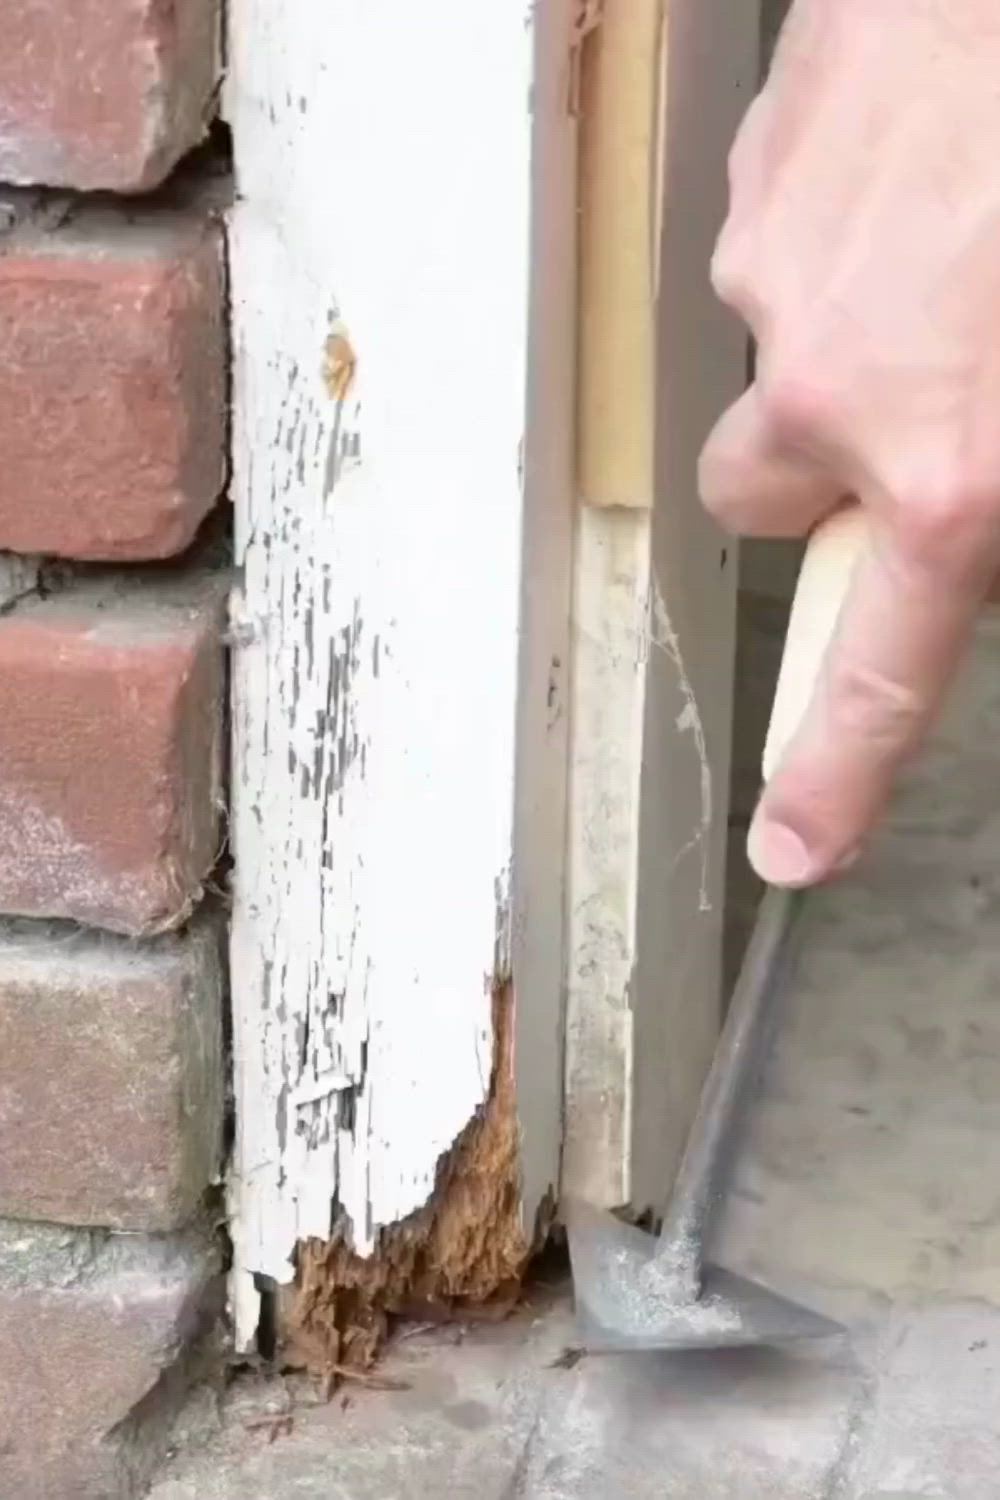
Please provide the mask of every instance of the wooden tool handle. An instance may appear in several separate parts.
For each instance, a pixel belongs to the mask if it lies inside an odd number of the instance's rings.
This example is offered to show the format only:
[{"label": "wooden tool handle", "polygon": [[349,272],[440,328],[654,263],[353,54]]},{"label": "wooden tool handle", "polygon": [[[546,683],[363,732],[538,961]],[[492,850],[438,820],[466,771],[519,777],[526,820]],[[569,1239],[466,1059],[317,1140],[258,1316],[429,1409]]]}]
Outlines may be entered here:
[{"label": "wooden tool handle", "polygon": [[807,709],[827,645],[831,639],[867,532],[862,506],[853,503],[838,510],[816,528],[809,541],[797,583],[763,755],[763,781],[768,782]]},{"label": "wooden tool handle", "polygon": [[[674,1185],[657,1252],[661,1274],[669,1279],[675,1294],[698,1298],[702,1281],[702,1254],[712,1215],[727,1177],[729,1151],[770,1034],[783,967],[792,955],[804,892],[771,886],[765,893]],[[809,541],[796,587],[763,758],[764,777],[767,781],[803,718],[865,538],[865,520],[860,505],[844,506],[817,527]]]}]

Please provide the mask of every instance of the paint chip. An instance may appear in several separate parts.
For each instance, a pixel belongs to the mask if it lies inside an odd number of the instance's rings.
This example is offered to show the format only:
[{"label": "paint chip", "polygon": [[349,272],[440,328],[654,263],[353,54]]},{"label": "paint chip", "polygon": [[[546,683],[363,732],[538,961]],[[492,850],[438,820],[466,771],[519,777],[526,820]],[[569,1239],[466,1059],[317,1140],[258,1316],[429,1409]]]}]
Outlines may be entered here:
[{"label": "paint chip", "polygon": [[354,383],[357,366],[357,357],[343,324],[336,324],[325,340],[322,376],[327,393],[336,402],[341,403],[346,399]]}]

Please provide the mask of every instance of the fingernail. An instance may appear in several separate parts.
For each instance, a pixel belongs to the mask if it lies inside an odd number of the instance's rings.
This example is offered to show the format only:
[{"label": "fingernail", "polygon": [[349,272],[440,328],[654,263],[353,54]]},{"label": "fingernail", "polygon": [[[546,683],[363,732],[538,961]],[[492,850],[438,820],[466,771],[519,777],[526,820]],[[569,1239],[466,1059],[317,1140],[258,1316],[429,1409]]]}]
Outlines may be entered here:
[{"label": "fingernail", "polygon": [[758,815],[752,823],[748,839],[748,857],[758,875],[769,884],[794,887],[809,884],[815,877],[816,863],[801,837],[786,825]]}]

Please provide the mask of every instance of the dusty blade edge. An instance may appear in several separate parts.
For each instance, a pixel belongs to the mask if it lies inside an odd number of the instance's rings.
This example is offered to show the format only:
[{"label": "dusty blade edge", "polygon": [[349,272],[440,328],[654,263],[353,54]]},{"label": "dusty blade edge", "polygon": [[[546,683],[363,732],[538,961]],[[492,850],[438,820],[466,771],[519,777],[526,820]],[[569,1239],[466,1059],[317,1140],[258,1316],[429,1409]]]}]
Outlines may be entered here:
[{"label": "dusty blade edge", "polygon": [[[666,1311],[661,1308],[644,1329],[608,1326],[582,1298],[578,1298],[576,1313],[582,1348],[591,1353],[618,1353],[656,1351],[714,1350],[754,1347],[787,1347],[797,1343],[842,1337],[850,1332],[845,1325],[781,1295],[760,1283],[714,1266],[705,1267],[705,1296],[701,1301]],[[739,1315],[730,1325],[702,1316],[713,1302],[733,1309]]]},{"label": "dusty blade edge", "polygon": [[816,1314],[808,1327],[800,1324],[795,1331],[770,1332],[749,1328],[731,1331],[698,1329],[679,1314],[676,1327],[672,1332],[665,1328],[643,1334],[610,1329],[596,1321],[585,1308],[577,1308],[576,1316],[577,1337],[574,1346],[591,1355],[652,1352],[679,1353],[701,1350],[706,1352],[752,1348],[788,1349],[798,1344],[844,1337],[850,1332],[845,1326]]},{"label": "dusty blade edge", "polygon": [[788,1345],[796,1342],[841,1336],[847,1331],[842,1324],[785,1297],[761,1283],[713,1265],[704,1267],[701,1299],[673,1304],[645,1280],[644,1270],[657,1248],[656,1237],[610,1212],[573,1199],[564,1208],[569,1236],[578,1324],[583,1346],[592,1353]]}]

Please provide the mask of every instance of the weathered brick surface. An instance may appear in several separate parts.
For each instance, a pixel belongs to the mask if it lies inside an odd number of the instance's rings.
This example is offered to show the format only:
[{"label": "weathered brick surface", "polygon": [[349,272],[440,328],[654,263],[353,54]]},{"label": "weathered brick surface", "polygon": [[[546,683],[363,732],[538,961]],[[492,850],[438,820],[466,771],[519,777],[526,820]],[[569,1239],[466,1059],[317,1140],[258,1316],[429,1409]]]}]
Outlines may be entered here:
[{"label": "weathered brick surface", "polygon": [[201,1331],[213,1307],[218,1267],[216,1254],[200,1240],[98,1235],[39,1226],[0,1224],[0,1495],[6,1500],[128,1500],[141,1493],[162,1449],[167,1388],[154,1389],[187,1342]]},{"label": "weathered brick surface", "polygon": [[223,665],[219,626],[222,604],[219,579],[166,573],[90,579],[47,598],[23,598],[0,622],[0,911],[17,916],[63,917],[136,936],[178,925],[190,911],[217,856],[221,768]]},{"label": "weathered brick surface", "polygon": [[222,1108],[221,986],[219,936],[214,926],[200,922],[184,937],[164,937],[144,944],[56,924],[0,923],[0,1217],[157,1232],[179,1227],[191,1217],[220,1163]]},{"label": "weathered brick surface", "polygon": [[0,240],[0,397],[0,549],[108,561],[163,558],[184,549],[223,489],[225,474],[225,353],[222,258],[218,231],[199,208],[138,212],[72,204],[57,214],[47,213],[31,195],[14,194],[0,201],[0,222],[10,221]]},{"label": "weathered brick surface", "polygon": [[0,58],[0,181],[134,192],[148,188],[164,179],[176,161],[203,136],[218,71],[218,7],[214,0],[5,0]]}]

